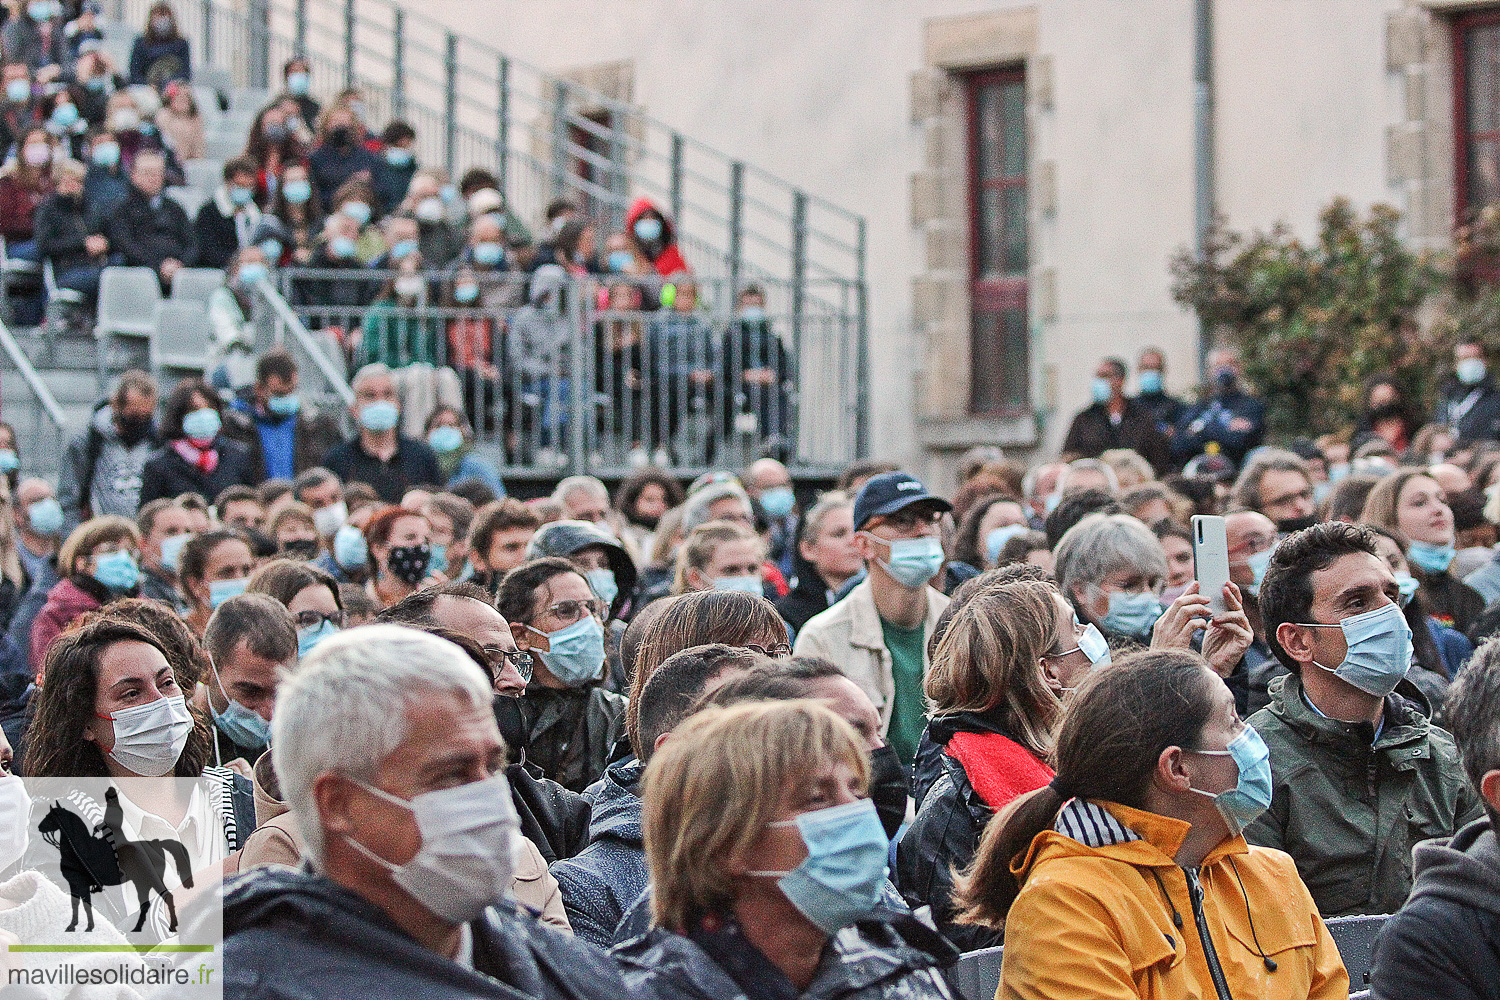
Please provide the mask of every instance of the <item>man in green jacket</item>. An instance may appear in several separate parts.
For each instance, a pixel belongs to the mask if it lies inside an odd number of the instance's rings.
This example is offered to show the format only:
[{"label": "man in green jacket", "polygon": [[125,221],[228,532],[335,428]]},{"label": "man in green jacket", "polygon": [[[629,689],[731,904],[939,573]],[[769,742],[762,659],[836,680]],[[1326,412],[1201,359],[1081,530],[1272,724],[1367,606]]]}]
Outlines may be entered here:
[{"label": "man in green jacket", "polygon": [[1324,917],[1364,913],[1391,913],[1400,907],[1412,885],[1411,847],[1421,840],[1448,836],[1482,814],[1482,804],[1468,785],[1452,736],[1430,722],[1426,700],[1405,678],[1412,656],[1411,634],[1399,604],[1399,592],[1392,572],[1376,554],[1373,534],[1365,527],[1328,521],[1290,535],[1274,551],[1259,594],[1270,649],[1292,673],[1271,683],[1271,704],[1248,719],[1270,748],[1273,783],[1273,805],[1244,832],[1249,842],[1289,852]]}]

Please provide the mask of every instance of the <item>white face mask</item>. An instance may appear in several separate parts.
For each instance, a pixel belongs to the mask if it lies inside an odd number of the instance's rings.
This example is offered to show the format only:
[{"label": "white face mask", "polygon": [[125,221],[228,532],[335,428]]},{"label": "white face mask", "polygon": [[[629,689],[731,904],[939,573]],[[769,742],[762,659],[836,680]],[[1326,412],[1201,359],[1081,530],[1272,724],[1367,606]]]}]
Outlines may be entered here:
[{"label": "white face mask", "polygon": [[498,774],[487,779],[418,795],[409,801],[362,782],[356,782],[372,794],[413,812],[423,843],[417,854],[404,865],[394,865],[347,835],[346,840],[361,853],[391,873],[393,881],[435,915],[457,925],[476,921],[486,908],[504,897],[513,881],[519,821],[505,776]]},{"label": "white face mask", "polygon": [[31,802],[30,797],[21,778],[14,775],[0,776],[0,874],[20,861],[28,846]]},{"label": "white face mask", "polygon": [[165,775],[172,771],[193,728],[193,720],[186,707],[184,695],[161,698],[153,702],[118,711],[109,716],[114,728],[114,747],[107,753],[118,763],[136,775],[156,777]]},{"label": "white face mask", "polygon": [[320,536],[327,538],[332,537],[344,524],[347,519],[347,506],[343,500],[314,511],[313,515],[314,525]]}]

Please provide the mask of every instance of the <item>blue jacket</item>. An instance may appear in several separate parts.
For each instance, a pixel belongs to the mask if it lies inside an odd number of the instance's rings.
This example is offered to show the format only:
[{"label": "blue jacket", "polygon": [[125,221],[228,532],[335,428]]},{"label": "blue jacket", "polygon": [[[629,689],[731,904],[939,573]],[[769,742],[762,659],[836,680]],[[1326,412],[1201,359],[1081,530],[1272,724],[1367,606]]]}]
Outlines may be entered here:
[{"label": "blue jacket", "polygon": [[358,895],[313,872],[263,867],[226,884],[223,913],[225,1000],[327,1000],[358,997],[362,1000],[451,1000],[483,998],[498,1000],[592,1000],[627,996],[619,972],[605,954],[540,923],[534,916],[507,902],[498,903],[472,924],[474,969],[466,968],[418,943],[390,920],[386,913]]},{"label": "blue jacket", "polygon": [[641,830],[643,804],[639,796],[639,783],[646,767],[635,759],[610,766],[601,779],[594,799],[589,845],[575,857],[555,862],[550,869],[562,892],[565,910],[576,936],[605,948],[611,944],[617,923],[647,887],[648,875]]},{"label": "blue jacket", "polygon": [[465,480],[477,479],[493,490],[497,498],[507,497],[507,492],[498,470],[491,461],[473,452],[466,452],[445,485],[450,488]]}]

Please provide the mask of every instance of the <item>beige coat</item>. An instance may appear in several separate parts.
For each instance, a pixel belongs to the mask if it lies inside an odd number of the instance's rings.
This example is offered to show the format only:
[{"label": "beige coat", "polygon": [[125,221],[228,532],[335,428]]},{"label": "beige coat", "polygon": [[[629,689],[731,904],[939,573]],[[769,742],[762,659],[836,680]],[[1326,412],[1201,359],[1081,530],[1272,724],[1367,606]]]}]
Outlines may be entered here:
[{"label": "beige coat", "polygon": [[[885,645],[879,616],[875,606],[871,581],[867,577],[841,601],[810,619],[797,636],[793,655],[821,657],[833,663],[866,693],[880,712],[883,736],[888,727],[893,707],[894,685],[891,656]],[[951,599],[930,587],[925,587],[928,608],[924,627],[928,637]],[[930,665],[924,648],[924,674]]]},{"label": "beige coat", "polygon": [[[265,753],[255,767],[254,793],[257,828],[247,839],[238,859],[238,871],[266,865],[299,866],[302,860],[303,839],[292,814],[277,796],[279,791],[271,764],[271,753]],[[512,896],[519,902],[538,911],[542,922],[571,933],[559,886],[535,844],[521,836],[512,886]]]}]

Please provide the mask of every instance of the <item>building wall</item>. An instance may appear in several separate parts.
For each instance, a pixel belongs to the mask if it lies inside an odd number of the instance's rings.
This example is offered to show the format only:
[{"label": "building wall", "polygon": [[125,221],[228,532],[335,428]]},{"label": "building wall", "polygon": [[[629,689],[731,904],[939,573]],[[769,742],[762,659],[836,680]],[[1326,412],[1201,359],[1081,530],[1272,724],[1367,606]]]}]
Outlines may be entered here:
[{"label": "building wall", "polygon": [[[868,218],[874,453],[914,464],[942,485],[958,450],[983,439],[1052,451],[1087,394],[1095,362],[1108,353],[1133,359],[1148,343],[1166,349],[1170,387],[1184,393],[1196,382],[1197,324],[1170,296],[1169,257],[1193,241],[1193,0],[1124,4],[1114,0],[839,0],[771,6],[746,0],[499,0],[482,40],[553,72],[619,61],[630,68],[632,96],[651,116]],[[1216,0],[1215,29],[1218,205],[1234,229],[1263,228],[1284,220],[1303,238],[1315,235],[1319,210],[1338,194],[1363,207],[1386,200],[1409,212],[1413,240],[1440,246],[1451,228],[1451,124],[1444,12],[1475,5],[1463,0]],[[1033,396],[1041,421],[975,422],[962,415],[968,389],[966,213],[954,72],[985,65],[986,53],[1027,62],[1031,92]],[[424,0],[422,10],[461,31],[474,31],[474,0]]]}]

